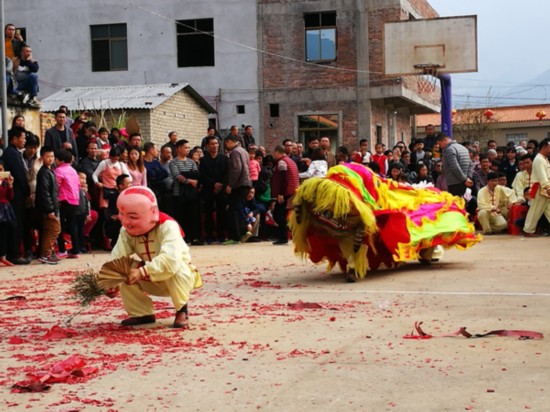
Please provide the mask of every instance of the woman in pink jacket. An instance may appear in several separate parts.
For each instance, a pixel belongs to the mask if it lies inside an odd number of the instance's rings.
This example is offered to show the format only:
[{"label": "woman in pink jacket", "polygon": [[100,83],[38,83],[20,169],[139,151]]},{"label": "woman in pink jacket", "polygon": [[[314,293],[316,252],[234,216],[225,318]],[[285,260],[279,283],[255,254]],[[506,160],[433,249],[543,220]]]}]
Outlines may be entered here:
[{"label": "woman in pink jacket", "polygon": [[[73,156],[67,149],[59,149],[55,151],[55,161],[56,167],[54,171],[59,191],[60,221],[62,230],[58,238],[59,257],[78,258],[79,251],[80,247],[78,239],[76,216],[76,212],[79,205],[80,195],[80,180],[77,172],[72,166]],[[72,247],[67,255],[65,240],[63,234],[65,230],[70,236]]]}]

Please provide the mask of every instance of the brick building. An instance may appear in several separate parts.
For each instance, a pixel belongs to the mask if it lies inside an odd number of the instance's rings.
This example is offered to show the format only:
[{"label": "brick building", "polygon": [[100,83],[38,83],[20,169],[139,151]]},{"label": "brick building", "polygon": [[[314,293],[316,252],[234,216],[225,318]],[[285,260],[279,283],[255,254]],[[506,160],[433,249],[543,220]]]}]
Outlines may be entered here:
[{"label": "brick building", "polygon": [[409,141],[412,135],[413,115],[420,113],[433,113],[439,109],[439,90],[436,86],[427,93],[418,88],[425,78],[418,76],[388,77],[384,75],[384,55],[383,30],[385,22],[439,17],[426,0],[381,0],[377,2],[348,0],[315,0],[304,2],[292,2],[269,0],[258,0],[259,49],[265,51],[260,58],[260,104],[261,132],[267,146],[272,147],[286,138],[294,138],[306,143],[310,136],[329,136],[333,148],[343,144],[355,150],[361,138],[368,138],[372,149],[374,142],[378,141],[390,146],[401,140]]},{"label": "brick building", "polygon": [[199,145],[209,125],[208,115],[216,112],[189,84],[169,84],[134,86],[91,87],[74,87],[55,93],[42,101],[42,112],[52,112],[58,109],[61,104],[68,107],[70,111],[85,111],[93,113],[93,120],[100,126],[112,127],[115,120],[135,118],[140,128],[144,141],[151,141],[158,144],[164,144],[168,139],[168,133],[173,130],[178,132],[179,137],[186,139],[193,145]]}]

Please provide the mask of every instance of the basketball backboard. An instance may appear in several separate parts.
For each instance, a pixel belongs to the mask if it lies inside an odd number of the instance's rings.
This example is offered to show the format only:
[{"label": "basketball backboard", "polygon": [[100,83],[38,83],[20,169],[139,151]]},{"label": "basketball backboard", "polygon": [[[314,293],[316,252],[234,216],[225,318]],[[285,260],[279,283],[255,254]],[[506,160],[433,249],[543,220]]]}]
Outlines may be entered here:
[{"label": "basketball backboard", "polygon": [[477,15],[417,20],[411,20],[387,23],[384,26],[384,47],[385,75],[395,75],[418,74],[419,68],[434,66],[439,73],[452,73],[477,72],[478,68],[477,49]]}]

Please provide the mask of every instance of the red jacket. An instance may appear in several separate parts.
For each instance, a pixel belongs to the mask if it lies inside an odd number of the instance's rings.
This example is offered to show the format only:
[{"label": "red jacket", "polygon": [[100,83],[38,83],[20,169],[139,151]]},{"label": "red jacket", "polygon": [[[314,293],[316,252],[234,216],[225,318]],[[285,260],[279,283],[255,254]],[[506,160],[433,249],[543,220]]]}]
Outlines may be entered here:
[{"label": "red jacket", "polygon": [[[272,197],[276,197],[280,195],[287,197],[294,195],[299,185],[299,172],[296,163],[291,158],[285,155],[280,159],[278,160],[274,168],[271,185],[271,193]],[[286,163],[286,171],[284,166]]]}]

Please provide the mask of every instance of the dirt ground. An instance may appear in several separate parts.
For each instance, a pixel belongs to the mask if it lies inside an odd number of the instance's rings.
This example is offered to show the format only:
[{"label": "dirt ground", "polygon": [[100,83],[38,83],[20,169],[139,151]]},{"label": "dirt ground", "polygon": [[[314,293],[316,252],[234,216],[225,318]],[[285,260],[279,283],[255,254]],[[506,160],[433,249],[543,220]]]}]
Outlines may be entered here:
[{"label": "dirt ground", "polygon": [[[70,322],[72,333],[57,337],[50,332],[80,309],[68,292],[76,272],[98,267],[110,256],[105,252],[61,262],[57,267],[34,263],[26,267],[0,268],[0,299],[23,295],[26,299],[0,301],[2,313],[1,330],[0,410],[75,411],[199,411],[256,410],[301,411],[308,409],[323,411],[494,411],[547,410],[550,397],[550,350],[549,346],[550,280],[547,261],[549,238],[528,239],[503,235],[489,237],[468,251],[448,250],[442,261],[428,267],[412,262],[394,270],[371,272],[365,280],[354,284],[343,283],[343,274],[294,258],[291,246],[276,246],[266,243],[226,246],[192,247],[192,258],[203,274],[205,286],[193,294],[190,304],[191,331],[172,330],[173,309],[168,298],[155,298],[158,323],[131,329],[118,325],[125,315],[119,298],[101,298]],[[11,386],[76,354],[96,372],[72,379],[72,383],[52,383],[49,392],[11,393]],[[528,330],[544,333],[543,340],[521,340],[515,337],[405,339],[417,321],[423,321],[423,330],[436,336],[451,333],[464,326],[473,334],[499,329]]]}]

